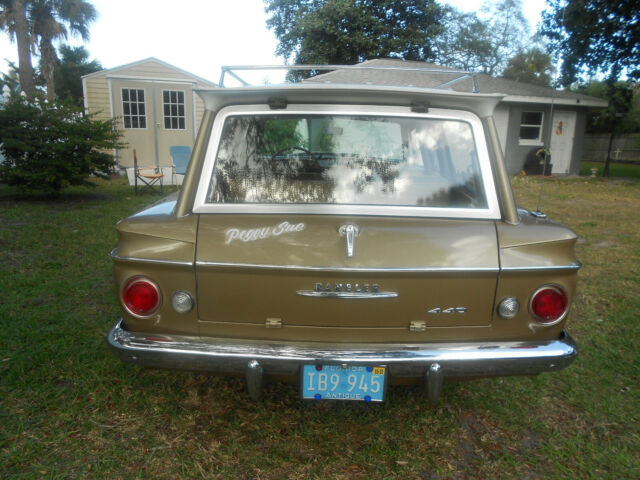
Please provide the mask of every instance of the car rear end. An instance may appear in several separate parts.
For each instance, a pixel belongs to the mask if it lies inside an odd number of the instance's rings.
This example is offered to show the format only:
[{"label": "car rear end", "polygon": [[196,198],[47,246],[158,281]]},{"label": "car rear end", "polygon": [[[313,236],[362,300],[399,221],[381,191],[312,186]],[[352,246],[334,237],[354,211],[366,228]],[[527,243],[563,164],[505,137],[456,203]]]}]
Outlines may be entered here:
[{"label": "car rear end", "polygon": [[124,360],[151,366],[245,374],[251,395],[258,399],[267,375],[287,375],[300,380],[302,398],[383,401],[388,383],[406,377],[424,381],[432,401],[437,400],[444,377],[531,374],[563,368],[575,358],[576,346],[563,329],[575,287],[578,264],[573,255],[575,233],[524,211],[515,219],[501,161],[486,126],[498,97],[397,90],[304,88],[202,92],[208,108],[180,198],[120,223],[120,244],[113,254],[116,265],[116,282],[123,309],[123,320],[110,333],[110,343]]}]

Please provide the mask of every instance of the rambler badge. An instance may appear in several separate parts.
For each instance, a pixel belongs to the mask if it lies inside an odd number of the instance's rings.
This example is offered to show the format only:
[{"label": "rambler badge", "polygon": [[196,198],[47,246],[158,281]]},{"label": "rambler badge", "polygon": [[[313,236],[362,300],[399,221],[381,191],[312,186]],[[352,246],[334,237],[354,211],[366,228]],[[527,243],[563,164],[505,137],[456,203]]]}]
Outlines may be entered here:
[{"label": "rambler badge", "polygon": [[394,298],[398,296],[398,292],[382,291],[379,285],[374,283],[354,283],[348,282],[340,283],[316,282],[313,290],[297,290],[297,295],[312,297],[337,298],[360,299],[383,298]]}]

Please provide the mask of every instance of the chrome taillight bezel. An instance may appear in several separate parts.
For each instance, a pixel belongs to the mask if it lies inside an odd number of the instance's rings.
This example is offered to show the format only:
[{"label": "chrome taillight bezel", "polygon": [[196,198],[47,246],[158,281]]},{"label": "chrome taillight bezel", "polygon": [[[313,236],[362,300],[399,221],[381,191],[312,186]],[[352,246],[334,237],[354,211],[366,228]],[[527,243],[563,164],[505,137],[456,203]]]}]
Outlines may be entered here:
[{"label": "chrome taillight bezel", "polygon": [[[135,276],[130,278],[125,282],[123,287],[120,291],[120,300],[121,304],[127,313],[132,316],[139,319],[147,319],[155,317],[163,302],[162,292],[157,283],[145,276]],[[142,281],[150,284],[156,291],[158,296],[158,300],[154,308],[147,313],[142,315],[132,310],[128,306],[124,296],[127,289],[133,284]]]},{"label": "chrome taillight bezel", "polygon": [[[565,289],[556,284],[547,284],[541,286],[533,292],[529,300],[528,309],[530,316],[539,324],[545,326],[550,326],[558,324],[565,318],[569,311],[570,305],[569,297]],[[533,302],[537,295],[543,291],[548,289],[553,290],[562,295],[563,295],[566,300],[566,305],[562,314],[556,319],[549,321],[537,315],[533,310]]]}]

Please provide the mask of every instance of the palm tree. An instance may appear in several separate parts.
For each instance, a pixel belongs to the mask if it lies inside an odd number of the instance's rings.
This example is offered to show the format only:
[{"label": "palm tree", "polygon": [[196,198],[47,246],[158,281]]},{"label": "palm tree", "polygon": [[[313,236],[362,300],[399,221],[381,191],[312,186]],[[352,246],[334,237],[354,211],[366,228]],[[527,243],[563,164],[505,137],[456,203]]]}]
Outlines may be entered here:
[{"label": "palm tree", "polygon": [[21,88],[27,95],[31,96],[35,94],[34,74],[31,59],[31,38],[27,13],[28,0],[0,0],[0,28],[7,31],[12,40],[15,39],[18,49],[19,64],[18,69]]},{"label": "palm tree", "polygon": [[37,39],[41,57],[41,69],[46,82],[47,90],[47,100],[52,101],[55,97],[55,81],[54,72],[58,60],[53,42],[58,39],[67,38],[69,34],[78,35],[84,40],[89,40],[89,24],[97,18],[97,11],[92,4],[84,0],[32,0],[29,10],[32,26],[33,39]]}]

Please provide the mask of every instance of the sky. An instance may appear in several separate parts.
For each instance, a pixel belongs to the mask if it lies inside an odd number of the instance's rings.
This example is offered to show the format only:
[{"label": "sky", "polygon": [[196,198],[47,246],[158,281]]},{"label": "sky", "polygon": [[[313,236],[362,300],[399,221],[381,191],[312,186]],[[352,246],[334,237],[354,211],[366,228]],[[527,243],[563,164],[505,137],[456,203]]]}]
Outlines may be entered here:
[{"label": "sky", "polygon": [[[107,69],[151,57],[155,57],[182,69],[214,82],[219,81],[221,65],[254,65],[283,64],[285,59],[275,56],[277,41],[273,33],[267,29],[263,0],[183,0],[179,2],[164,0],[92,0],[99,13],[99,18],[90,28],[91,38],[85,45],[92,59],[96,59]],[[6,34],[0,34],[0,71],[6,72],[8,68],[6,58],[17,63],[17,49]],[[524,0],[522,6],[534,32],[546,0]],[[447,3],[465,11],[477,10],[483,2],[464,0],[446,0]],[[277,81],[282,76],[259,73],[259,78],[246,78],[252,82]],[[71,38],[69,42],[73,45],[84,44],[81,40]]]}]

